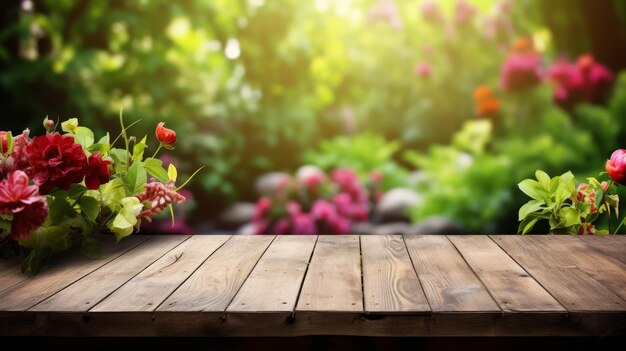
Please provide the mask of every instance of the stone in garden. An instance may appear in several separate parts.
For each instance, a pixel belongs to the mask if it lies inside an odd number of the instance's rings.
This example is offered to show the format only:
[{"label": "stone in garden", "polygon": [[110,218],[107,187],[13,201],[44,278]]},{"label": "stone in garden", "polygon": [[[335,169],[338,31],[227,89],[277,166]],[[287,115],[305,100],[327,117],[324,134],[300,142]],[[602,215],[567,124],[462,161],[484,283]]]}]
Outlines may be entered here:
[{"label": "stone in garden", "polygon": [[376,228],[377,227],[373,224],[368,222],[357,222],[352,225],[351,229],[351,233],[354,234],[372,234]]},{"label": "stone in garden", "polygon": [[422,203],[422,198],[415,190],[408,188],[396,188],[390,190],[383,195],[383,197],[376,207],[376,212],[377,222],[385,223],[390,222],[401,221],[410,222],[410,214],[409,212],[411,208]]},{"label": "stone in garden", "polygon": [[255,182],[255,189],[256,193],[260,196],[271,196],[275,195],[282,185],[283,186],[285,181],[290,178],[289,174],[282,172],[270,172],[262,175],[257,178]]},{"label": "stone in garden", "polygon": [[255,224],[253,223],[249,223],[242,226],[237,230],[237,234],[240,235],[254,235],[255,233]]},{"label": "stone in garden", "polygon": [[450,219],[445,217],[431,217],[424,220],[413,226],[413,233],[418,234],[425,234],[458,235],[467,234],[463,228],[463,227],[456,223]]},{"label": "stone in garden", "polygon": [[313,165],[302,165],[296,172],[296,180],[300,183],[305,183],[307,179],[312,178],[310,177],[325,179],[326,177],[325,173],[318,167]]},{"label": "stone in garden", "polygon": [[252,221],[255,209],[255,204],[251,203],[243,202],[235,202],[221,213],[218,218],[219,227],[227,230],[232,229],[236,229]]},{"label": "stone in garden", "polygon": [[371,234],[378,235],[412,235],[416,233],[413,226],[408,223],[404,222],[395,222],[391,223],[381,224],[374,227]]}]

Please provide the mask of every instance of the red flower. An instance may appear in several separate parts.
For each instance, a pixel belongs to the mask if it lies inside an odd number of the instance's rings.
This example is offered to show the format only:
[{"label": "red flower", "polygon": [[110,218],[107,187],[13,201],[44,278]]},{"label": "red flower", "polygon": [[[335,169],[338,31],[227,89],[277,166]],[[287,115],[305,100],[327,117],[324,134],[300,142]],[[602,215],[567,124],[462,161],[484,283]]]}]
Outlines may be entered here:
[{"label": "red flower", "polygon": [[35,185],[28,185],[29,180],[27,174],[19,170],[9,174],[7,179],[0,181],[0,214],[13,214],[10,237],[15,240],[23,240],[28,239],[32,231],[43,224],[48,214],[48,208],[47,203],[44,197],[38,195],[39,188]]},{"label": "red flower", "polygon": [[40,188],[40,194],[48,194],[55,186],[66,191],[72,183],[78,183],[82,181],[88,164],[86,156],[80,145],[75,143],[73,136],[55,133],[42,136],[34,137],[31,143],[28,145],[27,150],[31,166],[31,171],[34,177],[35,182]]},{"label": "red flower", "polygon": [[2,148],[1,150],[3,155],[6,155],[8,150],[8,140],[6,136],[7,132],[5,131],[0,131],[0,137]]},{"label": "red flower", "polygon": [[609,160],[607,160],[605,167],[610,177],[617,183],[622,185],[626,185],[626,150],[622,149],[619,149],[613,152]]},{"label": "red flower", "polygon": [[103,160],[100,153],[96,152],[88,158],[88,165],[86,171],[85,180],[85,184],[88,189],[94,190],[98,189],[101,184],[108,183],[110,178],[110,173],[108,165],[112,162],[107,160]]},{"label": "red flower", "polygon": [[172,145],[176,142],[176,132],[170,129],[164,127],[164,122],[160,122],[157,126],[155,134],[160,143],[165,147],[169,149],[173,149]]},{"label": "red flower", "polygon": [[522,91],[533,87],[539,84],[541,80],[541,57],[537,54],[532,52],[530,53],[513,53],[508,56],[501,68],[501,86],[504,91]]}]

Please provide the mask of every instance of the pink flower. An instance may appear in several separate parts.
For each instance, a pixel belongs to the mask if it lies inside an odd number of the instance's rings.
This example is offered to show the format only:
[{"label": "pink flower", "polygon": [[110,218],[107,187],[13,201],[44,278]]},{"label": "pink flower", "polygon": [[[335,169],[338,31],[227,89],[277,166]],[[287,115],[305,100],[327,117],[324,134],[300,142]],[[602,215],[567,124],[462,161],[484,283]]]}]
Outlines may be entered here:
[{"label": "pink flower", "polygon": [[144,185],[145,191],[136,195],[141,203],[148,202],[148,207],[142,210],[137,217],[139,219],[145,218],[150,219],[155,215],[161,213],[168,205],[176,203],[185,203],[185,197],[178,192],[174,184],[174,180],[171,180],[164,184],[158,181],[154,178],[151,178],[149,183]]},{"label": "pink flower", "polygon": [[614,182],[622,185],[626,185],[626,150],[622,149],[618,149],[613,152],[609,160],[608,159],[605,166],[607,172]]},{"label": "pink flower", "polygon": [[25,172],[17,170],[9,174],[7,179],[0,181],[0,214],[12,214],[11,229],[10,237],[15,240],[25,240],[29,238],[31,232],[43,224],[47,217],[48,211],[48,207],[45,197],[38,195],[39,189],[36,185],[29,185],[29,179]]},{"label": "pink flower", "polygon": [[254,220],[260,220],[265,217],[271,208],[272,204],[271,200],[266,197],[262,197],[264,198],[259,199],[255,205],[255,209],[254,214],[253,216]]},{"label": "pink flower", "polygon": [[312,216],[308,214],[301,213],[294,216],[292,220],[293,222],[293,228],[294,234],[317,234],[317,228],[314,220]]},{"label": "pink flower", "polygon": [[330,229],[333,233],[342,234],[347,234],[350,232],[351,222],[347,218],[338,216],[338,217],[333,218],[328,224]]},{"label": "pink flower", "polygon": [[425,78],[431,75],[432,68],[429,62],[420,62],[415,66],[414,70],[414,74],[419,77]]},{"label": "pink flower", "polygon": [[352,203],[352,201],[349,194],[345,193],[339,193],[334,196],[333,201],[336,206],[337,206],[337,210],[341,215],[348,216],[350,215],[350,207]]},{"label": "pink flower", "polygon": [[301,205],[297,202],[293,201],[289,201],[286,206],[287,214],[292,218],[300,214],[301,214],[302,210],[301,209]]},{"label": "pink flower", "polygon": [[455,24],[458,26],[462,26],[470,22],[473,17],[477,14],[477,8],[472,5],[468,3],[464,0],[459,0],[455,6],[455,14],[454,12],[455,20]]},{"label": "pink flower", "polygon": [[379,0],[378,4],[369,9],[368,16],[368,21],[373,23],[379,21],[383,22],[387,22],[393,29],[398,30],[402,29],[402,22],[398,12],[398,10],[394,0]]},{"label": "pink flower", "polygon": [[292,234],[290,233],[291,229],[291,226],[289,220],[285,219],[279,219],[274,226],[273,230],[273,234],[277,234],[281,235]]},{"label": "pink flower", "polygon": [[87,158],[81,146],[75,143],[73,136],[56,133],[34,137],[32,141],[27,148],[31,168],[35,182],[40,188],[40,193],[47,194],[55,187],[66,190],[74,183],[78,183],[82,181],[87,167]]},{"label": "pink flower", "polygon": [[520,91],[528,89],[538,85],[541,81],[541,57],[536,53],[511,53],[504,62],[501,68],[501,85],[503,90],[508,91]]},{"label": "pink flower", "polygon": [[311,213],[317,220],[327,221],[337,216],[337,212],[334,205],[325,200],[316,200],[313,204],[311,209]]},{"label": "pink flower", "polygon": [[7,132],[5,131],[0,131],[1,152],[3,156],[6,156],[8,152],[8,143]]},{"label": "pink flower", "polygon": [[30,130],[26,129],[19,135],[13,138],[13,149],[11,153],[0,165],[0,173],[6,174],[18,170],[24,171],[27,175],[32,176],[28,153],[26,150],[31,141],[29,137]]},{"label": "pink flower", "polygon": [[101,185],[109,182],[111,174],[109,168],[110,161],[103,160],[99,152],[94,152],[88,159],[88,165],[86,170],[85,179],[85,184],[88,189],[94,190],[98,189]]},{"label": "pink flower", "polygon": [[603,103],[606,99],[609,90],[613,81],[613,75],[607,68],[596,62],[592,55],[588,54],[584,54],[578,58],[577,62],[575,63],[562,59],[554,63],[550,70],[550,78],[555,84],[554,99],[561,107],[570,108],[581,102]]}]

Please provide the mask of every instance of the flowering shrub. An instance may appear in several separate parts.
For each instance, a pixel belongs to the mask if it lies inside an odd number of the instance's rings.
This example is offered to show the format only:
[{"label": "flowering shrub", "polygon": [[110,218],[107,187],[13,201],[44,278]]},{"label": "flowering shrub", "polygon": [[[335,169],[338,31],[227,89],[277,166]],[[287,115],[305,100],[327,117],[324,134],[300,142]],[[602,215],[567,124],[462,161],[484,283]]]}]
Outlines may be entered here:
[{"label": "flowering shrub", "polygon": [[[10,132],[0,132],[0,169],[0,243],[30,251],[23,263],[23,269],[36,274],[50,255],[69,248],[73,239],[81,240],[81,249],[87,256],[99,256],[100,252],[93,234],[100,232],[112,232],[118,241],[139,229],[142,219],[150,221],[153,216],[176,203],[181,203],[185,201],[175,184],[177,176],[176,168],[171,164],[166,172],[156,155],[161,147],[173,149],[177,134],[160,123],[155,132],[160,145],[151,157],[143,157],[147,147],[147,135],[140,140],[133,136],[129,137],[121,116],[122,132],[112,143],[108,133],[96,141],[94,134],[91,130],[78,124],[78,120],[74,118],[60,124],[63,133],[56,131],[57,124],[46,118],[43,123],[48,133],[30,138],[29,130],[14,138]],[[116,142],[122,138],[124,148],[115,147]]]},{"label": "flowering shrub", "polygon": [[[619,211],[619,197],[616,192],[616,186],[623,184],[626,171],[625,150],[620,150],[615,151],[606,163],[606,170],[611,179],[601,182],[592,177],[588,178],[588,183],[583,182],[577,183],[572,173],[568,172],[560,176],[551,178],[544,172],[537,169],[536,176],[537,180],[527,179],[518,184],[519,188],[532,199],[519,209],[519,233],[527,234],[539,220],[548,219],[551,233],[586,234],[601,234],[618,233],[626,218],[622,221],[614,231],[611,230],[611,214],[613,210],[618,221]],[[594,223],[604,212],[608,218],[608,230],[597,230]]]},{"label": "flowering shrub", "polygon": [[359,180],[355,172],[349,169],[338,169],[333,171],[329,177],[317,168],[309,166],[302,168],[295,179],[286,176],[276,196],[270,197],[263,197],[257,201],[254,216],[255,234],[348,234],[353,223],[368,221],[372,205],[380,199],[382,194],[378,188],[383,179],[379,172],[372,172],[368,183],[364,186]]}]

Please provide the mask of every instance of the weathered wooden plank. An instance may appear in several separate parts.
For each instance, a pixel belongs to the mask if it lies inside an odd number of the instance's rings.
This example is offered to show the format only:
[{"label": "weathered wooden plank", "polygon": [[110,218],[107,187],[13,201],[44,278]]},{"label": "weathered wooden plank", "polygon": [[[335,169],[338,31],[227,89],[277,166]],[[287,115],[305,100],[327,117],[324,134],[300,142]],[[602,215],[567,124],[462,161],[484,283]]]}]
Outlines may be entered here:
[{"label": "weathered wooden plank", "polygon": [[[209,256],[230,238],[230,236],[193,236],[160,258],[122,286],[90,310],[90,314],[108,312],[152,312],[198,268]],[[100,317],[94,314],[94,322]]]},{"label": "weathered wooden plank", "polygon": [[500,308],[457,250],[445,236],[425,236],[418,235],[404,237],[408,251],[433,312],[452,312],[467,311],[500,312]]},{"label": "weathered wooden plank", "polygon": [[626,311],[626,302],[573,263],[573,259],[567,257],[567,252],[556,250],[546,245],[545,237],[533,236],[497,235],[491,237],[502,248],[570,312],[591,311]]},{"label": "weathered wooden plank", "polygon": [[189,238],[189,236],[177,235],[159,235],[139,246],[134,248],[111,262],[79,280],[29,310],[33,311],[84,312],[88,310],[162,256]]},{"label": "weathered wooden plank", "polygon": [[[586,235],[582,236],[572,236],[585,243],[591,251],[595,252],[596,254],[616,261],[626,265],[626,235],[612,235],[608,236],[602,235]],[[565,236],[557,236],[561,238]]]},{"label": "weathered wooden plank", "polygon": [[15,258],[0,258],[0,272],[1,272],[7,269],[16,267],[21,263]]},{"label": "weathered wooden plank", "polygon": [[484,284],[504,312],[540,311],[545,312],[565,312],[565,308],[558,303],[553,297],[492,240],[487,236],[477,235],[458,236],[448,237]]},{"label": "weathered wooden plank", "polygon": [[560,235],[550,235],[541,237],[535,236],[529,236],[527,240],[538,245],[542,244],[550,249],[560,253],[559,258],[568,263],[575,265],[621,298],[626,300],[626,265],[610,255],[606,255],[603,251],[593,250],[596,245],[592,244],[599,241],[595,241],[585,240],[583,236]]},{"label": "weathered wooden plank", "polygon": [[293,312],[316,240],[318,236],[277,236],[260,260],[227,309],[227,312]]},{"label": "weathered wooden plank", "polygon": [[359,241],[359,236],[353,235],[333,236],[321,235],[318,239],[300,295],[296,310],[322,312],[326,311],[345,312],[363,312],[363,298],[361,284],[361,265]]},{"label": "weathered wooden plank", "polygon": [[274,239],[274,236],[264,236],[234,236],[205,262],[159,307],[157,311],[172,312],[197,311],[218,312],[223,313],[262,255]]},{"label": "weathered wooden plank", "polygon": [[369,235],[361,237],[362,264],[363,274],[363,287],[365,310],[367,312],[401,313],[408,312],[430,312],[430,308],[404,243],[404,239],[399,235]]},{"label": "weathered wooden plank", "polygon": [[111,238],[103,243],[103,250],[108,253],[106,257],[102,259],[95,259],[83,256],[73,256],[69,259],[40,273],[32,278],[29,278],[6,290],[0,293],[0,311],[24,311],[28,309],[66,287],[79,279],[111,261],[127,251],[149,239],[149,236],[132,236],[121,241],[117,246]]}]

